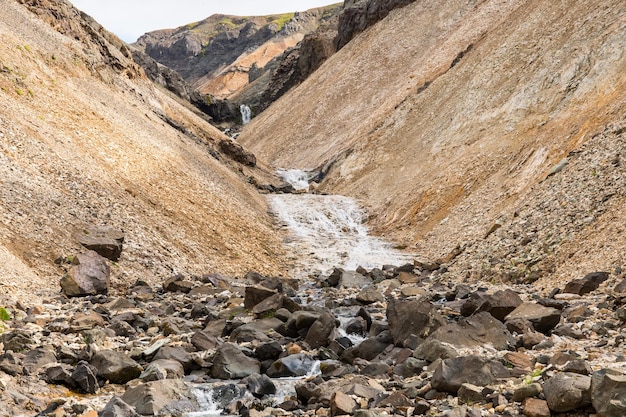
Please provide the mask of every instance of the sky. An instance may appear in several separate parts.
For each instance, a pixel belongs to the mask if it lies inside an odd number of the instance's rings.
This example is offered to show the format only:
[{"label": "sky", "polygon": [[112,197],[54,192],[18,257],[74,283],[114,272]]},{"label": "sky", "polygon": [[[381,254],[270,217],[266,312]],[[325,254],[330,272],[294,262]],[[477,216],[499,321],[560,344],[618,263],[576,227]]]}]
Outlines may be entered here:
[{"label": "sky", "polygon": [[126,42],[131,43],[146,32],[160,29],[175,28],[190,23],[202,20],[214,14],[226,14],[242,16],[257,16],[307,10],[311,8],[342,2],[338,0],[194,0],[70,0],[76,7],[91,16],[108,30],[114,33]]}]

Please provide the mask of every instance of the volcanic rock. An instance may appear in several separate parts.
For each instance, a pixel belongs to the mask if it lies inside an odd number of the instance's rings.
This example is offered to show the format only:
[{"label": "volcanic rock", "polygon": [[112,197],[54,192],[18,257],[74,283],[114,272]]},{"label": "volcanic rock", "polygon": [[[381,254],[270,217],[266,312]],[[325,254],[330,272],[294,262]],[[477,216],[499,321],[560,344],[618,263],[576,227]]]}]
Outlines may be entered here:
[{"label": "volcanic rock", "polygon": [[626,415],[626,375],[615,370],[603,369],[596,372],[592,375],[591,392],[592,404],[599,417],[620,417]]},{"label": "volcanic rock", "polygon": [[571,281],[565,286],[564,292],[582,295],[589,293],[595,290],[599,287],[601,283],[607,280],[609,276],[609,272],[594,272],[587,275],[583,278]]},{"label": "volcanic rock", "polygon": [[510,372],[500,362],[473,355],[444,359],[437,367],[432,378],[432,385],[435,389],[456,394],[460,387],[464,383],[479,383],[487,385],[498,379],[506,378],[510,377]]},{"label": "volcanic rock", "polygon": [[70,297],[74,297],[101,294],[105,294],[108,292],[109,284],[110,268],[105,259],[92,250],[87,253],[76,255],[73,262],[73,265],[68,273],[61,279],[60,283],[63,293]]},{"label": "volcanic rock", "polygon": [[174,415],[198,410],[198,404],[195,396],[183,381],[178,379],[169,379],[165,380],[153,381],[138,386],[127,389],[120,399],[135,409],[138,414],[145,415]]},{"label": "volcanic rock", "polygon": [[96,375],[115,384],[124,384],[133,379],[138,378],[143,370],[141,366],[136,362],[123,353],[111,350],[103,350],[95,353],[89,364],[97,370]]},{"label": "volcanic rock", "polygon": [[435,307],[426,299],[423,298],[418,300],[401,300],[391,299],[388,304],[387,311],[387,317],[393,341],[397,345],[403,345],[410,336],[414,335],[421,339],[425,339],[437,329],[446,323]]},{"label": "volcanic rock", "polygon": [[260,373],[260,364],[257,360],[247,357],[236,345],[229,343],[224,343],[218,348],[213,361],[212,372],[212,377],[220,379],[236,379],[243,378],[250,375]]},{"label": "volcanic rock", "polygon": [[534,303],[523,303],[512,312],[506,316],[505,321],[520,319],[524,319],[531,322],[535,330],[545,334],[549,333],[559,322],[561,317],[561,313],[559,310]]},{"label": "volcanic rock", "polygon": [[591,377],[583,375],[563,372],[555,375],[547,380],[543,385],[543,391],[550,410],[557,412],[566,412],[591,405]]},{"label": "volcanic rock", "polygon": [[124,233],[122,231],[109,228],[99,228],[93,227],[84,229],[82,233],[77,233],[76,236],[77,241],[87,249],[94,251],[103,257],[117,262],[122,252],[122,247],[125,237]]}]

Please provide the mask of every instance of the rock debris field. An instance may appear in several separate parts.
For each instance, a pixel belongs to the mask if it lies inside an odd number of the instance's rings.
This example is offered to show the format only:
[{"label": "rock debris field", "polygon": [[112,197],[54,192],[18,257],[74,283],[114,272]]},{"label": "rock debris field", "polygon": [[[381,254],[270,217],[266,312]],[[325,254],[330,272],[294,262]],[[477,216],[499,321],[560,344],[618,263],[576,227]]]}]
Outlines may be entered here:
[{"label": "rock debris field", "polygon": [[[59,295],[35,305],[8,305],[3,323],[0,386],[3,392],[0,415],[123,417],[140,415],[181,416],[215,415],[209,412],[248,416],[444,416],[455,417],[502,416],[581,416],[616,417],[626,415],[626,329],[626,279],[620,282],[614,273],[592,272],[548,294],[536,294],[530,286],[492,287],[452,283],[441,280],[441,264],[416,260],[414,264],[350,271],[339,269],[308,282],[263,276],[253,271],[238,279],[219,274],[196,276],[174,275],[157,288],[139,280],[124,293],[116,293],[108,287],[111,261],[96,252],[115,258],[124,242],[117,231],[100,231],[82,243],[92,249],[71,259],[58,260],[67,271]],[[276,391],[289,380],[292,388],[281,393]]]}]

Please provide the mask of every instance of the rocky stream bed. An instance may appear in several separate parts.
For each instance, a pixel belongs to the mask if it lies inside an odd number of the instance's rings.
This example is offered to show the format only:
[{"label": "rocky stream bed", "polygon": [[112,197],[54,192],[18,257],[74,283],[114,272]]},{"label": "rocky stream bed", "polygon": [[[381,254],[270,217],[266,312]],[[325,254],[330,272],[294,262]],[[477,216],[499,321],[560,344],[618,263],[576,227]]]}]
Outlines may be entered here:
[{"label": "rocky stream bed", "polygon": [[[17,416],[127,417],[141,415],[203,417],[223,414],[249,416],[437,416],[460,417],[497,416],[577,416],[620,417],[626,415],[626,282],[619,271],[587,271],[578,279],[548,293],[538,293],[531,285],[506,286],[443,280],[447,265],[418,259],[402,264],[373,267],[366,248],[361,259],[339,255],[336,266],[350,259],[351,268],[331,268],[324,261],[293,277],[267,277],[251,271],[242,278],[213,273],[200,276],[174,275],[156,289],[139,280],[127,289],[109,288],[110,264],[120,257],[124,234],[94,229],[84,239],[85,253],[58,260],[59,268],[67,269],[59,295],[36,305],[7,302],[0,359],[0,415]],[[334,238],[315,236],[321,247],[335,247]],[[357,225],[337,228],[356,232],[357,242],[366,239]],[[318,261],[328,260],[316,250],[309,254]],[[294,249],[294,257],[307,255]],[[281,219],[294,232],[286,217]]]}]

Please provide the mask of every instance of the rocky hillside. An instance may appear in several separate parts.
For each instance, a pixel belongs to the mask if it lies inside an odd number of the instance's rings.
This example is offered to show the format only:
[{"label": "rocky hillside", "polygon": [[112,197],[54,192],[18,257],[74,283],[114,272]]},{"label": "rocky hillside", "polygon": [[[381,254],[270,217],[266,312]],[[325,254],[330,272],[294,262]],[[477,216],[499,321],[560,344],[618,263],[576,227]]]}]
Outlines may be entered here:
[{"label": "rocky hillside", "polygon": [[79,242],[91,229],[104,227],[121,232],[124,239],[122,255],[112,267],[112,284],[120,289],[140,279],[155,283],[176,273],[204,274],[217,271],[241,275],[251,268],[276,274],[280,265],[280,245],[270,225],[265,202],[247,181],[256,177],[260,183],[273,181],[258,167],[236,154],[242,150],[184,105],[151,83],[131,58],[127,46],[66,1],[29,0],[1,0],[0,33],[0,286],[5,297],[27,300],[58,290],[59,279],[65,272],[66,262],[84,249]]},{"label": "rocky hillside", "polygon": [[208,94],[217,99],[227,98],[238,92],[270,69],[267,65],[286,50],[293,47],[301,41],[305,35],[315,31],[319,26],[333,17],[340,8],[339,5],[280,15],[249,17],[214,15],[204,20],[174,29],[151,32],[140,37],[134,46],[162,64],[180,73],[186,81],[203,94]]},{"label": "rocky hillside", "polygon": [[[620,46],[625,39],[623,6],[602,0],[577,4],[523,0],[506,2],[457,0],[449,2],[421,1],[392,11],[386,18],[361,33],[318,69],[310,78],[274,104],[245,128],[240,141],[277,167],[322,168],[327,171],[321,190],[358,197],[371,210],[371,222],[379,233],[403,242],[433,260],[449,263],[463,251],[454,268],[473,277],[532,280],[541,279],[550,286],[553,278],[571,278],[578,273],[577,262],[584,262],[585,268],[618,272],[624,264],[624,235],[610,219],[624,218],[624,189],[617,180],[623,176],[623,159],[624,69],[626,60]],[[571,164],[558,172],[567,156]],[[594,195],[598,189],[607,190],[602,196]],[[495,249],[498,256],[487,257]]]}]

